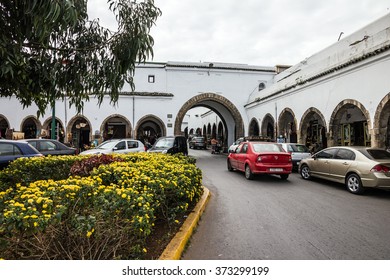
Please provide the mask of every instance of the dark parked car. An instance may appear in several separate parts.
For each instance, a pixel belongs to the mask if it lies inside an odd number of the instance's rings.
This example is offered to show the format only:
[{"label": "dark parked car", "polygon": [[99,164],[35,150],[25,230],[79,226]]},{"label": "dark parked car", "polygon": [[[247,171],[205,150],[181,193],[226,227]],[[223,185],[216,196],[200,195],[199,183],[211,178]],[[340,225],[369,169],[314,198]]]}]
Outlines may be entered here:
[{"label": "dark parked car", "polygon": [[0,169],[7,167],[9,163],[18,158],[23,157],[28,157],[43,156],[42,154],[28,143],[24,141],[6,140],[0,140]]},{"label": "dark parked car", "polygon": [[193,137],[189,142],[189,148],[196,149],[206,149],[206,142],[204,137]]},{"label": "dark parked car", "polygon": [[188,150],[187,141],[185,137],[183,136],[169,136],[165,137],[160,137],[155,143],[147,152],[155,152],[173,154],[179,153],[183,153],[184,155],[188,155]]},{"label": "dark parked car", "polygon": [[56,140],[48,139],[27,139],[23,141],[27,142],[35,148],[41,153],[44,155],[75,155],[76,153],[76,149],[71,147],[69,147],[62,143]]},{"label": "dark parked car", "polygon": [[291,155],[283,150],[283,149],[279,144],[266,142],[242,142],[235,151],[231,152],[230,153],[227,160],[227,167],[230,172],[234,169],[245,172],[246,179],[253,179],[254,174],[273,174],[280,175],[281,179],[286,180],[292,171],[292,164]]}]

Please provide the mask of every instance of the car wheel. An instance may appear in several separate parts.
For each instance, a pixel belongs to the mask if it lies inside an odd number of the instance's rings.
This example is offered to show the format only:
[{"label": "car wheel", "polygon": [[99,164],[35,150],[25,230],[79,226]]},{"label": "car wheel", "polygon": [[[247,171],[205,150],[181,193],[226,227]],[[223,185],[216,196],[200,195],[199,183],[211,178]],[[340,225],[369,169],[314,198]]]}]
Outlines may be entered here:
[{"label": "car wheel", "polygon": [[246,165],[245,168],[245,178],[248,180],[252,180],[254,176],[251,170],[249,165]]},{"label": "car wheel", "polygon": [[346,186],[349,191],[354,194],[361,194],[364,192],[364,188],[362,185],[360,178],[357,174],[351,174],[347,177],[346,182]]},{"label": "car wheel", "polygon": [[233,168],[232,168],[230,160],[228,158],[227,163],[227,168],[229,171],[233,171]]},{"label": "car wheel", "polygon": [[303,165],[300,170],[300,174],[303,179],[307,180],[311,178],[310,172],[311,172],[309,167],[307,165]]},{"label": "car wheel", "polygon": [[289,174],[281,174],[280,176],[282,180],[287,180],[289,176]]}]

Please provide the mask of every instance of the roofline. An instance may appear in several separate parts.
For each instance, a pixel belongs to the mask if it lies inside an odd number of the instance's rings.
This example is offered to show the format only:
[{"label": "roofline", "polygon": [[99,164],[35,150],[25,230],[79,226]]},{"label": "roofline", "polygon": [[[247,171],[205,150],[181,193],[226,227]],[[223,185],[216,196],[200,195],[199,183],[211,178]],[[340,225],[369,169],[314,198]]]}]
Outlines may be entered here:
[{"label": "roofline", "polygon": [[[385,52],[390,50],[390,44],[388,44],[372,51],[368,53],[363,54],[360,56],[352,59],[344,63],[325,70],[315,75],[309,77],[303,80],[299,80],[294,84],[285,88],[276,91],[264,97],[259,97],[243,106],[245,108],[249,106],[269,99],[281,93],[286,92],[298,86],[303,85],[307,83],[332,74],[337,71],[344,69],[352,65],[354,65],[360,62],[368,59],[372,57],[377,56]],[[285,78],[281,79],[282,80]]]}]

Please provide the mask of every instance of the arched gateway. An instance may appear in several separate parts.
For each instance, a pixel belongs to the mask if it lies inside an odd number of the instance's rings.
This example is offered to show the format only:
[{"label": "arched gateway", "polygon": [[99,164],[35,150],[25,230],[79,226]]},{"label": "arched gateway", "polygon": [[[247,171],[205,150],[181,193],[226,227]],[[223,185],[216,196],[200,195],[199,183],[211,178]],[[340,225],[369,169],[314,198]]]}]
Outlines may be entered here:
[{"label": "arched gateway", "polygon": [[177,135],[184,134],[181,130],[181,125],[186,114],[189,109],[200,106],[206,107],[214,111],[220,117],[226,128],[227,132],[226,131],[227,136],[226,143],[232,143],[238,138],[244,136],[244,125],[243,120],[240,113],[234,104],[224,97],[220,95],[212,93],[204,93],[193,97],[186,102],[181,108],[178,112],[175,120],[174,129],[174,134]]}]

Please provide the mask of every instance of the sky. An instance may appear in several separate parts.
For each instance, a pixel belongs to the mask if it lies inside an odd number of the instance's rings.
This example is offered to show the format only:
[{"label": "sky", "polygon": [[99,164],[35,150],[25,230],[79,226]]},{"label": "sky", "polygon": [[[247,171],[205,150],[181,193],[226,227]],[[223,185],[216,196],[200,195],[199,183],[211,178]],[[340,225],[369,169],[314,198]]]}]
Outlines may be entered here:
[{"label": "sky", "polygon": [[[176,61],[189,62],[212,62],[235,63],[262,66],[293,65],[335,43],[343,31],[342,38],[356,31],[390,12],[390,0],[328,0],[324,1],[306,0],[155,0],[155,5],[161,9],[163,15],[157,19],[156,25],[152,28],[151,33],[155,41],[154,49],[154,57],[149,61],[160,62]],[[111,29],[115,29],[115,21],[109,10],[105,0],[88,0],[89,18],[99,18],[102,25]]]}]

